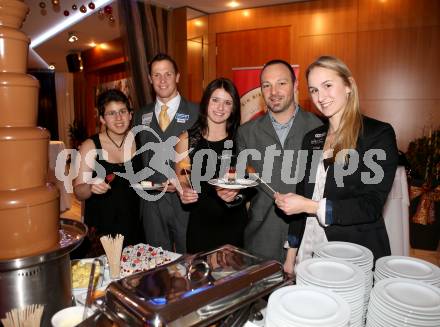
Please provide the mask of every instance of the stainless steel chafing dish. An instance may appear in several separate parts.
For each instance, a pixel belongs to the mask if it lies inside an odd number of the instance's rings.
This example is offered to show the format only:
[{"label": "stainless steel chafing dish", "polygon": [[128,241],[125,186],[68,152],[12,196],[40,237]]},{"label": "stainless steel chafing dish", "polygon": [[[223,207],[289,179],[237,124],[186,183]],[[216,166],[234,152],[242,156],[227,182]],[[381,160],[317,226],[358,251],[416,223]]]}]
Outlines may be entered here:
[{"label": "stainless steel chafing dish", "polygon": [[[119,325],[138,326],[206,326],[257,300],[286,282],[281,263],[274,261],[265,261],[231,245],[227,245],[209,252],[183,257],[171,263],[152,270],[139,273],[111,283],[107,289],[105,299],[101,307],[101,316],[104,314]],[[96,316],[89,319],[88,323],[98,322],[100,318]]]}]

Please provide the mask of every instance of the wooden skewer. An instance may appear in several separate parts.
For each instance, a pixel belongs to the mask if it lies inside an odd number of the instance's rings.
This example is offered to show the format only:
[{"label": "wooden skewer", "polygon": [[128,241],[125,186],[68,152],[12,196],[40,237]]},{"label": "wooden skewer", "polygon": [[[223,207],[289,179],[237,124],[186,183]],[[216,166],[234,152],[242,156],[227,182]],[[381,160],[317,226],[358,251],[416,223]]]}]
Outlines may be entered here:
[{"label": "wooden skewer", "polygon": [[253,175],[258,179],[271,190],[274,194],[277,193],[273,188],[269,185],[261,178],[255,173],[252,173],[252,175]]},{"label": "wooden skewer", "polygon": [[188,182],[192,190],[194,190],[194,189],[189,176],[186,169],[184,169],[185,175]]}]

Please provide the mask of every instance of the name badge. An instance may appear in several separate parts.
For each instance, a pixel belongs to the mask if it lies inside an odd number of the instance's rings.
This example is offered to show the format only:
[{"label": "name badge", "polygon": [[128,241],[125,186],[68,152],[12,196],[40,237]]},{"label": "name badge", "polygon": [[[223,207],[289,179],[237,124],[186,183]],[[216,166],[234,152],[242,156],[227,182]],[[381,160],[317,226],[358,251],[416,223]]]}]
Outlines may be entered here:
[{"label": "name badge", "polygon": [[152,120],[153,114],[154,113],[147,113],[143,115],[142,116],[142,125],[144,125],[149,126]]},{"label": "name badge", "polygon": [[176,119],[177,123],[186,123],[189,119],[189,114],[187,114],[177,113],[176,115]]}]

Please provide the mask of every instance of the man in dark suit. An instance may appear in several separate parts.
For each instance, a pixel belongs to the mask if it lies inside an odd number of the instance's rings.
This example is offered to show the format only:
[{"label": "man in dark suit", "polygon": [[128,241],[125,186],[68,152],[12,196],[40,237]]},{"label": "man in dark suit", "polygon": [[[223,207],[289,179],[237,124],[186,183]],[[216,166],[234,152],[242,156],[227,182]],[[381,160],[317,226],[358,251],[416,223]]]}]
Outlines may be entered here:
[{"label": "man in dark suit", "polygon": [[[255,149],[261,154],[261,158],[252,158],[249,162],[255,169],[259,176],[277,192],[295,192],[295,184],[287,179],[295,176],[297,157],[297,152],[301,147],[303,136],[309,131],[321,125],[321,121],[314,115],[299,108],[295,101],[295,96],[298,86],[292,67],[286,62],[281,60],[273,60],[265,64],[260,76],[262,94],[268,110],[264,116],[240,126],[238,131],[237,142],[240,151],[247,149]],[[273,193],[265,184],[261,183],[257,188],[257,195],[251,199],[249,211],[250,220],[246,228],[244,240],[246,249],[256,255],[264,258],[277,260],[283,262],[285,258],[284,242],[286,241],[290,217],[275,208]],[[282,161],[293,150],[293,158]],[[287,164],[291,164],[286,177],[285,165]]]},{"label": "man in dark suit", "polygon": [[[199,113],[197,105],[188,101],[181,97],[177,89],[177,85],[180,76],[175,61],[169,56],[165,54],[157,54],[149,64],[149,79],[156,94],[156,101],[137,111],[134,117],[134,125],[148,126],[149,128],[136,134],[138,148],[149,144],[157,144],[142,153],[142,160],[143,166],[155,170],[153,174],[147,179],[155,184],[162,183],[166,186],[166,192],[161,196],[157,196],[155,200],[148,199],[141,201],[141,211],[146,241],[153,246],[160,246],[166,250],[186,253],[186,232],[189,213],[184,210],[176,193],[176,186],[170,183],[171,176],[167,176],[166,171],[174,171],[174,162],[173,157],[175,153],[169,145],[173,142],[166,142],[172,137],[176,137],[189,128],[196,122]],[[157,160],[163,159],[163,167]]]}]

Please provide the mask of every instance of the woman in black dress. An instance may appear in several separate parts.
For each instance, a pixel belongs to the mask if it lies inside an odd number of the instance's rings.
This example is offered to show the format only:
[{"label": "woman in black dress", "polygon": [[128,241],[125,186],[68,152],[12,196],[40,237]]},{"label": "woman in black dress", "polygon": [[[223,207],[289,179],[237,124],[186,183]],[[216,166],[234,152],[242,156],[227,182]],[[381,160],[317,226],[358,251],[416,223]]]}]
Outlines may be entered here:
[{"label": "woman in black dress", "polygon": [[81,251],[83,256],[95,256],[104,252],[99,241],[99,236],[111,234],[122,234],[124,238],[124,245],[135,244],[141,241],[140,234],[141,228],[138,211],[139,203],[139,198],[130,186],[129,181],[114,174],[116,172],[125,173],[125,164],[133,163],[133,155],[135,151],[135,143],[131,145],[130,157],[124,157],[125,140],[130,127],[132,115],[128,99],[120,90],[111,89],[100,94],[97,101],[100,121],[104,127],[104,131],[84,141],[80,148],[81,159],[79,173],[74,182],[74,191],[77,198],[85,202],[84,221],[89,229],[89,236],[82,247]]},{"label": "woman in black dress", "polygon": [[[239,198],[235,198],[236,193],[232,192],[230,197],[224,189],[217,188],[204,181],[195,181],[193,175],[193,183],[190,185],[190,167],[196,167],[193,161],[198,151],[205,151],[214,152],[217,159],[214,176],[219,177],[222,160],[233,160],[232,155],[235,149],[233,142],[240,119],[240,100],[237,89],[230,80],[222,78],[211,81],[204,92],[200,105],[200,116],[194,127],[179,136],[180,141],[176,146],[176,151],[181,154],[189,149],[193,149],[188,156],[176,165],[176,171],[181,187],[179,194],[181,201],[189,207],[190,214],[187,232],[187,252],[194,253],[210,250],[225,244],[231,244],[239,247],[243,247],[243,233],[247,220],[246,208]],[[200,176],[204,176],[213,167],[207,166],[209,161],[205,155],[201,164],[201,171]],[[197,185],[201,186],[197,194]],[[222,191],[222,198],[218,195]],[[196,190],[191,187],[195,186]]]}]

